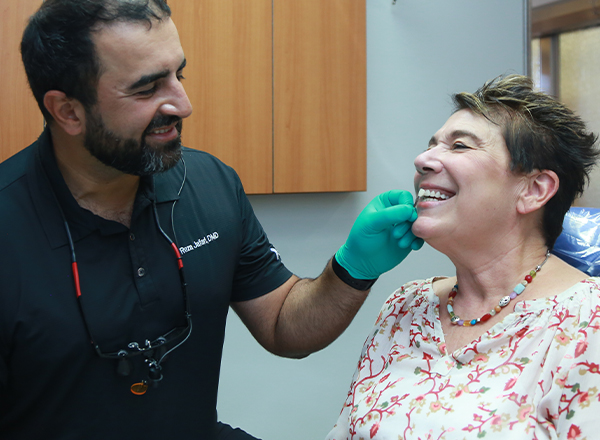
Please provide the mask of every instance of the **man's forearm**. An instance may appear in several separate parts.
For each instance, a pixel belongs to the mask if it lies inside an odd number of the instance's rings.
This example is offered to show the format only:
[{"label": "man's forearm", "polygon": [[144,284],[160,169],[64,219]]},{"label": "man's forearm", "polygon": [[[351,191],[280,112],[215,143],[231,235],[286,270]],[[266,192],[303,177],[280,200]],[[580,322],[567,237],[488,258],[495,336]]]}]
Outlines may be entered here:
[{"label": "man's forearm", "polygon": [[332,261],[330,260],[322,274],[317,279],[302,279],[295,283],[285,300],[279,314],[275,328],[274,353],[284,356],[293,357],[303,357],[325,347],[335,340],[348,326],[362,305],[367,296],[369,291],[357,290],[342,281],[332,270]]}]

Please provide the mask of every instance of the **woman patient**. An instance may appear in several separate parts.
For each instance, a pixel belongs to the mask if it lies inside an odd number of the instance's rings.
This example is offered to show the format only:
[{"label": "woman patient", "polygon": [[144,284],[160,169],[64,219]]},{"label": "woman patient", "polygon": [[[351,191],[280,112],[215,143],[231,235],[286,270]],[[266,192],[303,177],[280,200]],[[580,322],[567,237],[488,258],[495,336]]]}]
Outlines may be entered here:
[{"label": "woman patient", "polygon": [[453,96],[456,111],[431,139],[428,148],[415,159],[418,220],[413,223],[412,232],[449,257],[456,269],[456,277],[434,277],[407,283],[391,295],[384,305],[365,344],[340,417],[327,439],[557,439],[600,439],[600,278],[590,278],[549,253],[561,231],[563,218],[574,200],[582,192],[599,153],[595,143],[597,139],[573,113],[551,97],[535,91],[529,78],[512,74],[489,81],[474,94],[462,93]]}]

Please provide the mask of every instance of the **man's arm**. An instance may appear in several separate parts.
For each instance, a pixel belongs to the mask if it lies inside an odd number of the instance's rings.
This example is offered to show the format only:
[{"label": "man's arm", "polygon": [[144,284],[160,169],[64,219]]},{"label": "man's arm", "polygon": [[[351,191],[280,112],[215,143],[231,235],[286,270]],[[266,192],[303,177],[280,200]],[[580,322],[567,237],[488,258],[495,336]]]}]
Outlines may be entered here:
[{"label": "man's arm", "polygon": [[375,198],[361,213],[354,224],[347,240],[334,257],[339,265],[335,271],[331,259],[322,274],[317,279],[303,279],[293,276],[284,284],[270,293],[249,301],[233,303],[233,308],[260,344],[268,350],[279,355],[291,357],[303,357],[326,346],[338,337],[350,323],[366,298],[371,284],[383,273],[391,269],[401,262],[411,250],[421,248],[422,240],[415,238],[410,229],[416,217],[411,194],[404,191],[390,191]]}]

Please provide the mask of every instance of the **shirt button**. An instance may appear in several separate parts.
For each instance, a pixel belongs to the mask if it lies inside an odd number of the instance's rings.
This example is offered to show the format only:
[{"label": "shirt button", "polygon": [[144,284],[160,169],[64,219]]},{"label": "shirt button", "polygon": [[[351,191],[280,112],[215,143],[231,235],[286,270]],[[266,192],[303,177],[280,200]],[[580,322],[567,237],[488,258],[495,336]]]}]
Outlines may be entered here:
[{"label": "shirt button", "polygon": [[134,241],[135,239],[135,235],[132,233],[130,233],[129,237],[131,241]]},{"label": "shirt button", "polygon": [[145,274],[145,269],[143,267],[139,267],[141,268],[138,268],[137,273],[139,277],[143,277]]}]

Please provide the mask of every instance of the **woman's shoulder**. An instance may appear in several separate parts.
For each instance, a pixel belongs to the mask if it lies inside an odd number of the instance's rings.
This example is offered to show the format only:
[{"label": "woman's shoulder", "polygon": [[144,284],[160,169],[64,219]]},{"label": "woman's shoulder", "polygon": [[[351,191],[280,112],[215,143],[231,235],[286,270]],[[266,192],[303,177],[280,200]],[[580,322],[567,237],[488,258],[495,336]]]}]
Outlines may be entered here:
[{"label": "woman's shoulder", "polygon": [[574,284],[569,288],[565,290],[556,297],[557,302],[562,302],[560,301],[576,298],[582,299],[587,298],[591,303],[600,305],[600,277],[587,277]]},{"label": "woman's shoulder", "polygon": [[388,309],[393,306],[401,306],[403,308],[422,304],[424,302],[429,302],[436,297],[434,285],[440,281],[446,279],[446,277],[430,277],[432,278],[414,280],[406,283],[393,292],[384,303],[382,309]]}]

